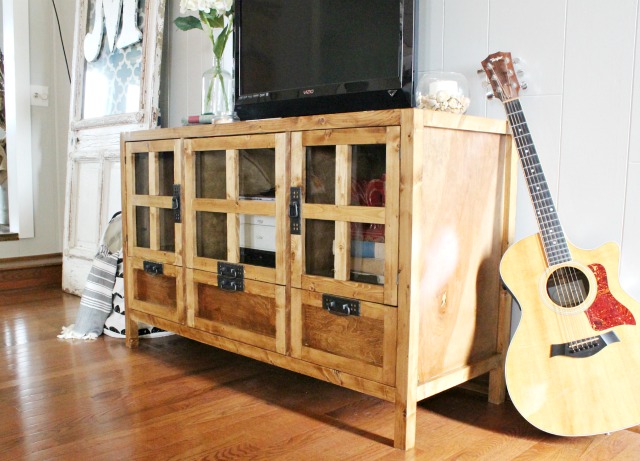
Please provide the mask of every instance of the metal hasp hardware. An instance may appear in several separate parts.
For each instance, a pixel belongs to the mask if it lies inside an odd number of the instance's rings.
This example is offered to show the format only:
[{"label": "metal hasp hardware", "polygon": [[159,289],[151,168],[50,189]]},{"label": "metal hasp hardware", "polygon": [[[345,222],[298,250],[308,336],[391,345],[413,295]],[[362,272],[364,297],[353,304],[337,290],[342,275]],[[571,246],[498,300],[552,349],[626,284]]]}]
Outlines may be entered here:
[{"label": "metal hasp hardware", "polygon": [[163,264],[161,263],[157,263],[149,261],[144,261],[143,264],[143,270],[147,273],[154,276],[163,274]]},{"label": "metal hasp hardware", "polygon": [[333,314],[344,316],[360,316],[360,301],[351,299],[337,297],[332,295],[322,294],[322,304],[323,308]]},{"label": "metal hasp hardware", "polygon": [[218,287],[223,290],[228,291],[235,291],[240,292],[244,291],[244,267],[240,265],[223,262],[218,262]]},{"label": "metal hasp hardware", "polygon": [[293,235],[300,235],[301,233],[301,189],[300,187],[291,187],[290,190],[289,219],[290,217],[290,233]]},{"label": "metal hasp hardware", "polygon": [[181,211],[180,202],[181,204],[180,196],[181,186],[178,184],[174,184],[173,187],[172,205],[172,209],[174,213],[174,221],[177,223],[181,223]]}]

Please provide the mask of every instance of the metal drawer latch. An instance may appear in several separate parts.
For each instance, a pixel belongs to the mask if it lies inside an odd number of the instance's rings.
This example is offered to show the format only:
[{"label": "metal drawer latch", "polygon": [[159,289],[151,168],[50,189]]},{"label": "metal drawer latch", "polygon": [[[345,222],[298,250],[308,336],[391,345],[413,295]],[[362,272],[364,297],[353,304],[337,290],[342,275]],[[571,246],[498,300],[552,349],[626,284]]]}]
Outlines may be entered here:
[{"label": "metal drawer latch", "polygon": [[147,273],[154,276],[159,275],[163,275],[163,264],[149,261],[144,261],[143,264],[143,270]]},{"label": "metal drawer latch", "polygon": [[323,294],[322,297],[322,304],[323,308],[334,315],[347,316],[360,316],[360,301],[352,299],[336,297],[331,295]]},{"label": "metal drawer latch", "polygon": [[301,235],[301,187],[291,187],[290,190],[289,219],[290,217],[290,234],[295,235]]},{"label": "metal drawer latch", "polygon": [[240,265],[223,262],[218,262],[218,287],[223,290],[228,291],[237,291],[241,292],[244,291],[244,267]]},{"label": "metal drawer latch", "polygon": [[181,223],[181,203],[180,196],[181,186],[178,184],[174,184],[173,187],[172,205],[172,209],[174,214],[174,219],[175,223]]}]

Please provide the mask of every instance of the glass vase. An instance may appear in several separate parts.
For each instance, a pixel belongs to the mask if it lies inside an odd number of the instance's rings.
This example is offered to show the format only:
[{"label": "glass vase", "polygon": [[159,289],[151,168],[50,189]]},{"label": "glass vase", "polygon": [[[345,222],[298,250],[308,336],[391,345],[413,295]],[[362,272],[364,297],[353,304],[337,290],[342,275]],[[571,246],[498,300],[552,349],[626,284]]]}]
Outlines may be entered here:
[{"label": "glass vase", "polygon": [[234,121],[234,84],[232,72],[224,68],[220,59],[214,57],[213,66],[202,74],[202,115],[212,115],[212,122]]}]

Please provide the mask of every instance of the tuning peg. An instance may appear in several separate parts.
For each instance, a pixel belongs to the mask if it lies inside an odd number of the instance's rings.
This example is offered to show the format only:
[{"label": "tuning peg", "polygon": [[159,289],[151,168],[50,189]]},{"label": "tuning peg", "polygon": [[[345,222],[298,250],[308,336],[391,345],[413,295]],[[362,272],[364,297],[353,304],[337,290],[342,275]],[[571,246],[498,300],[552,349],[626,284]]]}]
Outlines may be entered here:
[{"label": "tuning peg", "polygon": [[516,72],[516,74],[519,78],[524,72],[523,69],[525,66],[524,62],[519,58],[515,58],[513,62],[514,62],[514,68]]},{"label": "tuning peg", "polygon": [[492,100],[495,96],[493,92],[489,92],[485,95],[488,100]]},{"label": "tuning peg", "polygon": [[488,79],[484,79],[481,83],[482,87],[485,88],[490,88],[491,85]]},{"label": "tuning peg", "polygon": [[483,69],[477,69],[477,74],[481,76],[486,74],[485,70]]},{"label": "tuning peg", "polygon": [[520,69],[516,71],[516,74],[518,77],[519,78],[523,77],[525,73],[523,70]]},{"label": "tuning peg", "polygon": [[522,90],[526,90],[528,88],[528,84],[525,82],[520,82],[520,87]]}]

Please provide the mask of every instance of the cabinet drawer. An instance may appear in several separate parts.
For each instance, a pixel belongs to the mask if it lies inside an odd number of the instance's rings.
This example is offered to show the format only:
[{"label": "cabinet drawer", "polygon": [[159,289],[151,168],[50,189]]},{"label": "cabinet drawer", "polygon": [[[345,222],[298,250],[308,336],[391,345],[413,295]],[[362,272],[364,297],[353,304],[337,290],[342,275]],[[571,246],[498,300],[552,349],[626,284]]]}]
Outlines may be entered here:
[{"label": "cabinet drawer", "polygon": [[251,215],[240,215],[239,220],[240,225],[258,225],[263,226],[276,227],[276,221],[275,216]]},{"label": "cabinet drawer", "polygon": [[127,296],[127,307],[178,323],[184,323],[184,310],[182,289],[183,283],[182,278],[182,268],[167,264],[156,263],[135,258],[127,258],[126,265],[130,267],[126,270]]},{"label": "cabinet drawer", "polygon": [[285,335],[286,331],[286,287],[244,278],[242,291],[229,291],[219,287],[217,274],[204,271],[187,269],[188,304],[192,310],[189,315],[191,326],[204,331],[269,350],[286,353]]},{"label": "cabinet drawer", "polygon": [[244,248],[266,251],[275,252],[276,248],[276,229],[274,226],[247,224],[241,224],[239,231],[240,241],[240,246]]},{"label": "cabinet drawer", "polygon": [[292,356],[304,360],[388,385],[395,385],[396,336],[397,312],[396,308],[369,302],[360,301],[360,311],[359,316],[352,315],[344,316],[333,314],[323,308],[322,294],[298,289],[292,289],[291,336]]}]

